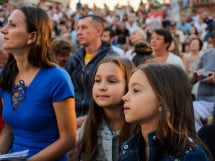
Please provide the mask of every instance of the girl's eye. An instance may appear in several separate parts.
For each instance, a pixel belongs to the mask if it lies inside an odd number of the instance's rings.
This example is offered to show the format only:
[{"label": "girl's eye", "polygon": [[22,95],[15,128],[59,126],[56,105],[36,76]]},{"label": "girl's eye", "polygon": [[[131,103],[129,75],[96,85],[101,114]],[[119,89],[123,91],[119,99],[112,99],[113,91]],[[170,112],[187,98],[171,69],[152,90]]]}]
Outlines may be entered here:
[{"label": "girl's eye", "polygon": [[132,93],[136,93],[140,91],[136,89],[135,89],[131,90],[134,92]]},{"label": "girl's eye", "polygon": [[118,81],[114,80],[109,80],[110,83],[116,83]]},{"label": "girl's eye", "polygon": [[97,79],[94,80],[95,83],[99,83],[101,81]]}]

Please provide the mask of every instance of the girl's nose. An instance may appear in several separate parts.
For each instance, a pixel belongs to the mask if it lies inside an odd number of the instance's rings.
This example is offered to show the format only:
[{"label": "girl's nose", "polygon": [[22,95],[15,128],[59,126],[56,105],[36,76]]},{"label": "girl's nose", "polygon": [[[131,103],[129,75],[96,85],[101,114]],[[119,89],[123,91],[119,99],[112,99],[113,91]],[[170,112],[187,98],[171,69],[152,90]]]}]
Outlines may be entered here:
[{"label": "girl's nose", "polygon": [[100,90],[105,91],[107,90],[107,86],[105,84],[101,84],[99,88]]},{"label": "girl's nose", "polygon": [[122,98],[123,101],[126,102],[128,100],[127,95],[126,93]]}]

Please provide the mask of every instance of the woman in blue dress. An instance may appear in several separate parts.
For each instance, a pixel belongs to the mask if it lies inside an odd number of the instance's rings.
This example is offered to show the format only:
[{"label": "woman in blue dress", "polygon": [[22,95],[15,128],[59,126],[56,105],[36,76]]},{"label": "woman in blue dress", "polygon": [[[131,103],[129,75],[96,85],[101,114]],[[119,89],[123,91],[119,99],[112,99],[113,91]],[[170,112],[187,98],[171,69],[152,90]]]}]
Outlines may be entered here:
[{"label": "woman in blue dress", "polygon": [[20,151],[28,149],[27,161],[66,161],[66,152],[74,147],[76,138],[76,125],[74,101],[74,89],[70,78],[66,71],[57,66],[52,60],[49,54],[49,52],[51,41],[52,23],[44,10],[36,7],[23,6],[13,11],[9,17],[6,25],[1,31],[4,35],[3,48],[10,53],[8,61],[0,78],[0,84],[1,90],[0,95],[3,101],[3,115],[5,122],[5,126],[0,136],[0,153],[7,153]]}]

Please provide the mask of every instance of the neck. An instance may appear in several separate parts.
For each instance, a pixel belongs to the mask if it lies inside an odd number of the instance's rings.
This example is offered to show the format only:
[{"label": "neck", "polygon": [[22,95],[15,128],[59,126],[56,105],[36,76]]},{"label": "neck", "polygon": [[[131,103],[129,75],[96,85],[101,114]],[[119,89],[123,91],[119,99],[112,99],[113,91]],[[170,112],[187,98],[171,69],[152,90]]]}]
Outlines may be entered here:
[{"label": "neck", "polygon": [[156,131],[157,127],[155,126],[153,126],[149,125],[151,126],[141,125],[141,132],[143,137],[145,141],[147,146],[148,146],[148,134],[154,131]]},{"label": "neck", "polygon": [[192,55],[194,56],[198,56],[199,55],[199,51],[198,50],[194,50],[193,52],[192,50]]},{"label": "neck", "polygon": [[146,160],[150,159],[149,158],[150,147],[149,142],[148,136],[149,134],[150,133],[157,130],[155,129],[157,128],[152,128],[152,126],[145,127],[141,125],[141,132],[143,137],[145,141],[145,152]]},{"label": "neck", "polygon": [[105,119],[107,123],[110,130],[115,131],[120,130],[122,126],[124,120],[123,117],[124,119],[124,114],[121,107],[119,108],[117,108],[113,109],[115,108],[109,109],[110,108],[104,109],[104,111]]},{"label": "neck", "polygon": [[18,74],[16,76],[15,83],[19,81],[20,80],[24,80],[25,84],[25,85],[29,85],[32,80],[36,74],[39,70],[41,68],[31,65],[28,60],[28,53],[27,51],[25,52],[16,53],[14,54],[13,52],[13,55],[16,61],[18,70]]},{"label": "neck", "polygon": [[28,60],[28,54],[26,53],[17,53],[12,55],[14,56],[14,57],[16,61],[18,70],[19,72],[24,71],[30,70],[28,69],[32,67],[31,66]]},{"label": "neck", "polygon": [[97,41],[96,43],[90,44],[90,45],[85,47],[86,53],[89,53],[96,54],[102,43],[101,41]]},{"label": "neck", "polygon": [[165,49],[166,50],[162,49],[164,50],[154,51],[153,52],[153,56],[154,56],[156,61],[159,63],[165,63],[169,54],[169,52]]},{"label": "neck", "polygon": [[160,113],[159,113],[155,116],[153,116],[155,117],[149,120],[144,120],[141,122],[140,123],[141,128],[141,132],[146,144],[146,155],[146,157],[148,153],[149,155],[149,147],[147,150],[147,146],[148,148],[149,146],[148,134],[157,130],[159,124],[160,116],[159,117]]},{"label": "neck", "polygon": [[169,52],[165,49],[167,48],[161,48],[163,49],[155,50],[153,51],[153,55],[156,57],[167,57]]}]

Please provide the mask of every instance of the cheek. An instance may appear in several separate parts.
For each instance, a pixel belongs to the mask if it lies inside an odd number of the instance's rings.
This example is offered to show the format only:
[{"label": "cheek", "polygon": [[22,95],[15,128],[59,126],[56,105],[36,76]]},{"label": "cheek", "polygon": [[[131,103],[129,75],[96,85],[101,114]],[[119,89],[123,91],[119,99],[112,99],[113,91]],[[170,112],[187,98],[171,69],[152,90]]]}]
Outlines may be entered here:
[{"label": "cheek", "polygon": [[136,105],[141,112],[142,110],[142,113],[153,113],[154,111],[158,111],[158,101],[154,95],[152,94],[147,94],[143,95],[144,96],[138,98],[138,100],[134,101],[134,105],[135,103]]},{"label": "cheek", "polygon": [[114,87],[109,91],[112,91],[112,95],[115,97],[119,97],[118,98],[120,97],[121,99],[123,95],[124,96],[126,92],[125,90],[125,86],[119,86],[117,87],[118,86]]},{"label": "cheek", "polygon": [[96,85],[93,85],[92,90],[92,95],[93,99],[95,99],[96,91]]}]

